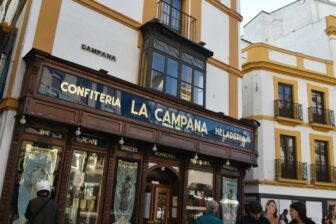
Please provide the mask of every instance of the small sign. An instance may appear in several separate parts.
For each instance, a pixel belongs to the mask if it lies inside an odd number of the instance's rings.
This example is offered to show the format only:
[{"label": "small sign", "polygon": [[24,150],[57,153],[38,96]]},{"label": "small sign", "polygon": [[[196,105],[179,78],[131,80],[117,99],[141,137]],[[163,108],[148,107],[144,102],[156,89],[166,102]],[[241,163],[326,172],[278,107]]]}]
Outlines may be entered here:
[{"label": "small sign", "polygon": [[156,151],[151,153],[153,154],[151,155],[155,156],[168,159],[175,159],[173,160],[177,159],[176,155],[174,154],[160,151]]},{"label": "small sign", "polygon": [[131,152],[136,153],[140,152],[139,151],[137,147],[132,146],[122,145],[120,149],[123,151]]},{"label": "small sign", "polygon": [[100,50],[91,46],[85,44],[81,44],[81,49],[82,49],[98,56],[104,57],[105,58],[114,62],[116,62],[116,56],[113,55],[102,50]]},{"label": "small sign", "polygon": [[106,147],[108,145],[106,140],[102,139],[89,136],[85,135],[80,135],[82,136],[76,136],[76,141],[80,143],[96,146],[102,147]]}]

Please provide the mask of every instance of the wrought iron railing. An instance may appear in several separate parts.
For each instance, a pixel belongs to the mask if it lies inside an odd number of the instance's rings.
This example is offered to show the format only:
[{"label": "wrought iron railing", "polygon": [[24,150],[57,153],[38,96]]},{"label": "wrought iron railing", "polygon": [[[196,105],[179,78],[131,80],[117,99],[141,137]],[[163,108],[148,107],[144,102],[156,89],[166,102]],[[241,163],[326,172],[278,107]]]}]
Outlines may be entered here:
[{"label": "wrought iron railing", "polygon": [[179,9],[168,3],[164,0],[160,0],[157,4],[158,7],[157,16],[161,23],[165,25],[171,29],[172,30],[178,33],[184,37],[190,40],[195,41],[196,27],[196,19],[193,17],[187,14],[180,9]]},{"label": "wrought iron railing", "polygon": [[316,107],[309,107],[308,109],[309,119],[309,123],[314,122],[327,125],[335,126],[335,119],[334,112],[333,110],[323,109]]},{"label": "wrought iron railing", "polygon": [[308,176],[307,163],[305,163],[294,161],[286,161],[278,159],[276,159],[275,162],[275,175],[276,179],[284,178],[289,179],[307,180],[308,178]]},{"label": "wrought iron railing", "polygon": [[303,117],[302,104],[295,103],[287,101],[279,100],[275,100],[274,103],[274,112],[275,116],[278,116],[290,118],[299,120],[303,120]]},{"label": "wrought iron railing", "polygon": [[335,178],[336,172],[336,167],[332,166],[328,166],[319,164],[311,164],[311,181],[314,182],[330,182],[335,183],[336,181],[336,176]]}]

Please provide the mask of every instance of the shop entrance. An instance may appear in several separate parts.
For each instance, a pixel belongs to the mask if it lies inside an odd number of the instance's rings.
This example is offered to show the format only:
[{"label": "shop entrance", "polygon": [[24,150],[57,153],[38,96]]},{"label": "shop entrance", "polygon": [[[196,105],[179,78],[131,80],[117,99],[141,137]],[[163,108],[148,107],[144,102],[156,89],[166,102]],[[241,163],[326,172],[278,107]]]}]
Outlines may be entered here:
[{"label": "shop entrance", "polygon": [[170,167],[163,167],[157,167],[151,170],[147,177],[145,204],[144,217],[143,224],[167,224],[178,223],[179,201],[179,184],[178,173],[174,169]]}]

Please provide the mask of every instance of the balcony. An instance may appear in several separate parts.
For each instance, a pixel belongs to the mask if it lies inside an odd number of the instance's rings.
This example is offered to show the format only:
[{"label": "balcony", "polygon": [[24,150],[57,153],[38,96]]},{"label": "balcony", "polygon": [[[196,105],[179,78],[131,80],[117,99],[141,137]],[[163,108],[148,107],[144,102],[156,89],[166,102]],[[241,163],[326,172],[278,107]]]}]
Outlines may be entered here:
[{"label": "balcony", "polygon": [[336,172],[336,167],[332,166],[327,166],[319,164],[311,164],[311,181],[314,183],[318,182],[331,183],[336,183],[336,176],[335,178]]},{"label": "balcony", "polygon": [[275,161],[275,174],[276,180],[287,179],[306,181],[307,179],[307,163],[305,163],[294,161],[288,162],[283,160],[277,159]]},{"label": "balcony", "polygon": [[303,117],[302,104],[279,100],[275,100],[274,103],[274,115],[278,122],[287,124],[292,125],[297,125],[302,123],[303,121]]},{"label": "balcony", "polygon": [[321,130],[330,130],[334,129],[335,125],[335,121],[334,112],[333,110],[323,109],[315,107],[310,107],[308,108],[309,122],[313,127],[314,128]]},{"label": "balcony", "polygon": [[157,16],[160,22],[175,32],[188,39],[195,42],[196,30],[195,32],[196,24],[196,19],[177,8],[168,3],[163,0],[160,0],[157,4]]}]

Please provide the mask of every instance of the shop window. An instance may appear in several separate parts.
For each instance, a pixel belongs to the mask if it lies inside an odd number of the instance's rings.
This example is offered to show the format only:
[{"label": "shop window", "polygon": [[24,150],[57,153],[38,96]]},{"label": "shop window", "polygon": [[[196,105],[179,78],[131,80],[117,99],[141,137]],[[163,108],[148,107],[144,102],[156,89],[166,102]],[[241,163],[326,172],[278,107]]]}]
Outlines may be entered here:
[{"label": "shop window", "polygon": [[59,181],[59,166],[61,158],[62,148],[57,146],[41,143],[28,141],[24,141],[22,144],[18,164],[13,195],[11,212],[10,217],[10,223],[23,223],[26,221],[24,214],[29,201],[36,197],[35,182],[41,179],[48,179],[52,187],[51,190],[51,197],[54,197],[58,179]]},{"label": "shop window", "polygon": [[[145,50],[145,52],[149,51],[151,56],[148,61],[144,58],[145,62],[149,64],[149,66],[143,66],[144,69],[143,74],[147,77],[143,77],[142,81],[145,86],[168,95],[179,98],[186,101],[194,103],[198,105],[204,106],[205,102],[205,62],[190,54],[168,44],[158,40],[154,40],[153,45],[154,49]],[[144,57],[149,54],[144,53]]]},{"label": "shop window", "polygon": [[97,153],[74,150],[72,160],[71,166],[71,170],[66,203],[65,214],[65,223],[91,223],[93,224],[98,222],[99,213],[99,209],[101,202],[101,195],[103,176],[104,167],[105,161],[105,156]]},{"label": "shop window", "polygon": [[135,207],[137,192],[137,183],[139,166],[139,162],[134,161],[130,161],[122,159],[118,159],[117,162],[116,175],[113,198],[111,207],[112,209],[110,213],[110,223],[135,223],[136,217],[136,207]]},{"label": "shop window", "polygon": [[239,178],[222,176],[222,193],[221,191],[222,198],[220,202],[221,210],[221,214],[225,223],[229,224],[233,224],[236,222],[237,212],[238,214],[239,198]]},{"label": "shop window", "polygon": [[195,170],[192,169],[188,171],[188,194],[186,210],[186,219],[184,223],[189,224],[195,223],[195,220],[200,216],[206,211],[206,202],[213,199],[214,195],[213,194],[213,173]]}]

